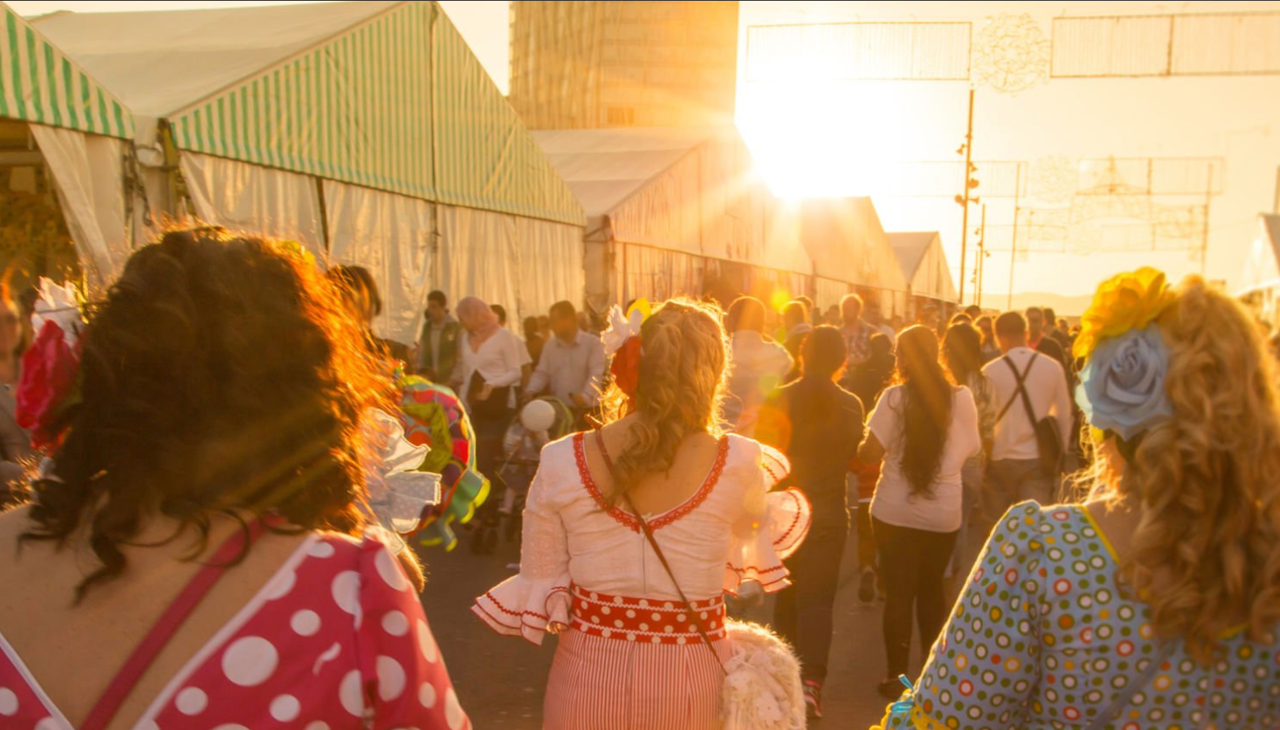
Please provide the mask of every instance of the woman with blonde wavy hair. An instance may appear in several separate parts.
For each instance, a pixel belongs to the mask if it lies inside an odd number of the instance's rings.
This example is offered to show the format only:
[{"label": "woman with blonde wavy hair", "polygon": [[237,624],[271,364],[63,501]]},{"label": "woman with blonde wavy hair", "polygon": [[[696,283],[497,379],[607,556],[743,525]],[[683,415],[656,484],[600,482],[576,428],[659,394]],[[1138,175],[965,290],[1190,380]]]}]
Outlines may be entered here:
[{"label": "woman with blonde wavy hair", "polygon": [[[473,612],[495,631],[540,645],[546,632],[560,635],[544,704],[544,728],[691,730],[718,727],[724,662],[733,651],[726,640],[724,591],[736,592],[744,581],[759,582],[767,592],[789,585],[782,561],[800,545],[808,526],[808,503],[795,491],[767,493],[787,471],[780,453],[741,436],[723,435],[717,426],[726,370],[726,338],[718,311],[693,301],[664,302],[647,320],[618,318],[606,339],[617,349],[612,370],[615,382],[605,401],[616,405],[605,426],[592,434],[579,433],[546,446],[526,502],[521,572],[477,599]],[[662,553],[652,548],[645,526]]]},{"label": "woman with blonde wavy hair", "polygon": [[1030,502],[1014,506],[998,525],[918,683],[889,713],[888,727],[1151,728],[1273,728],[1280,725],[1280,655],[1274,639],[1280,616],[1280,400],[1275,362],[1243,308],[1196,277],[1171,290],[1158,270],[1142,269],[1104,282],[1085,316],[1074,354],[1086,363],[1076,397],[1091,424],[1098,457],[1084,504],[1042,507]]}]

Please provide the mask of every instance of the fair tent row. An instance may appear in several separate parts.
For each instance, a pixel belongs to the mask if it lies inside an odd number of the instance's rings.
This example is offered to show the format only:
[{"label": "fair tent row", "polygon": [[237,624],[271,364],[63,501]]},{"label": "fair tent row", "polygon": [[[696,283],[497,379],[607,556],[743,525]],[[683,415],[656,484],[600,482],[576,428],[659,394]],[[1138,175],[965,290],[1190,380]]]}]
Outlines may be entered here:
[{"label": "fair tent row", "polygon": [[593,307],[643,296],[662,298],[676,294],[703,294],[720,282],[726,291],[766,291],[811,295],[823,309],[855,290],[878,297],[884,313],[902,313],[908,289],[869,197],[796,202],[780,200],[754,175],[751,155],[736,127],[695,127],[535,130],[533,136],[581,203],[586,214],[586,299]]},{"label": "fair tent row", "polygon": [[[429,288],[485,297],[521,314],[542,312],[556,299],[585,300],[595,308],[636,297],[702,293],[708,278],[728,279],[744,291],[762,282],[778,290],[815,294],[822,306],[854,289],[879,293],[886,312],[900,311],[905,289],[869,199],[824,201],[825,217],[780,202],[750,175],[750,156],[735,129],[526,131],[436,3],[364,2],[317,6],[100,14],[57,13],[28,25],[5,7],[8,19],[75,69],[76,92],[110,114],[59,112],[6,116],[27,121],[55,177],[71,231],[91,277],[102,283],[112,279],[131,250],[154,234],[154,221],[193,213],[207,222],[298,240],[325,261],[370,267],[382,287],[387,308],[377,324],[382,335],[412,342]],[[26,49],[7,50],[5,74],[22,75]],[[36,91],[20,98],[62,98],[38,93],[40,74],[34,73]],[[45,73],[52,88],[66,74]]]},{"label": "fair tent row", "polygon": [[[554,300],[579,298],[582,287],[582,209],[436,3],[362,2],[304,6],[125,13],[57,13],[28,23],[5,7],[9,21],[82,72],[124,121],[111,128],[69,128],[52,123],[54,114],[1,115],[28,123],[58,184],[59,198],[70,221],[80,198],[114,215],[84,215],[104,221],[100,245],[72,230],[90,278],[101,285],[115,277],[130,251],[153,235],[155,222],[192,213],[207,222],[298,240],[324,261],[368,266],[383,289],[384,313],[376,323],[381,335],[413,342],[431,287],[503,303],[515,313],[544,311]],[[5,78],[29,74],[25,49],[5,47]],[[73,143],[45,143],[50,131],[78,134]],[[40,73],[30,73],[35,90],[20,96],[39,99]],[[115,166],[95,164],[111,156]]]}]

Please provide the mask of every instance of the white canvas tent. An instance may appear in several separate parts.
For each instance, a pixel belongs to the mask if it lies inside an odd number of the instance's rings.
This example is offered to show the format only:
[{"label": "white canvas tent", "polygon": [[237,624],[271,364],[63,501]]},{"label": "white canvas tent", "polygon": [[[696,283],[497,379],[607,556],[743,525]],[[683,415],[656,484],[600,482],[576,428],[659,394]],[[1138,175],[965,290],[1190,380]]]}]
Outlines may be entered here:
[{"label": "white canvas tent", "polygon": [[[146,189],[157,207],[179,215],[183,193],[199,217],[209,222],[297,240],[327,261],[368,266],[378,281],[386,307],[376,324],[381,335],[410,343],[416,338],[428,290],[438,287],[456,298],[473,294],[507,307],[513,315],[541,313],[556,300],[582,298],[582,210],[437,3],[372,1],[232,9],[88,14],[60,13],[40,19],[37,24],[137,113],[139,157],[152,166]],[[166,166],[181,169],[181,181],[165,174]]]},{"label": "white canvas tent", "polygon": [[708,279],[720,276],[736,277],[742,290],[763,279],[798,294],[808,291],[813,264],[799,243],[799,216],[771,195],[753,175],[750,155],[734,127],[712,128],[634,128],[534,131],[533,136],[586,210],[587,302],[599,312],[610,303],[623,303],[635,297],[664,298],[679,294],[702,295]]},{"label": "white canvas tent", "polygon": [[[129,253],[131,235],[125,187],[132,167],[129,140],[134,133],[134,119],[126,107],[68,55],[4,4],[0,2],[0,128],[0,164],[8,184],[1,206],[0,234],[6,239],[4,253],[14,255],[7,244],[32,235],[30,225],[39,225],[27,214],[41,202],[35,197],[37,170],[48,170],[56,191],[57,207],[89,283],[100,286],[116,277]],[[27,261],[4,261],[6,270],[11,263],[25,266]],[[53,271],[30,271],[33,276]]]},{"label": "white canvas tent", "polygon": [[806,200],[803,204],[802,240],[804,248],[813,259],[817,281],[815,301],[819,307],[825,308],[837,303],[840,296],[854,291],[878,303],[885,317],[905,314],[908,285],[870,198],[853,197]]},{"label": "white canvas tent", "polygon": [[899,232],[887,234],[907,282],[911,296],[943,303],[958,303],[959,299],[939,232]]},{"label": "white canvas tent", "polygon": [[1259,318],[1275,327],[1280,324],[1280,214],[1259,214],[1257,232],[1245,264],[1242,287],[1237,294],[1244,302],[1252,307]]}]

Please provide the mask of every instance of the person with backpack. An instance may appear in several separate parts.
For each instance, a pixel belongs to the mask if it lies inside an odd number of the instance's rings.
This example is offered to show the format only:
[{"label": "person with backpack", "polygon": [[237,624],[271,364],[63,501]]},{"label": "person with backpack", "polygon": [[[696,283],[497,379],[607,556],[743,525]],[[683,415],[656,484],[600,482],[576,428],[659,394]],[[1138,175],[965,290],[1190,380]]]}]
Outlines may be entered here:
[{"label": "person with backpack", "polygon": [[1028,500],[1051,504],[1061,472],[1062,458],[1072,431],[1073,416],[1066,378],[1058,361],[1029,349],[1027,320],[1019,312],[1006,312],[996,320],[995,335],[1003,356],[985,366],[983,372],[992,385],[997,411],[993,442],[982,503],[982,513],[989,528],[1014,504]]}]

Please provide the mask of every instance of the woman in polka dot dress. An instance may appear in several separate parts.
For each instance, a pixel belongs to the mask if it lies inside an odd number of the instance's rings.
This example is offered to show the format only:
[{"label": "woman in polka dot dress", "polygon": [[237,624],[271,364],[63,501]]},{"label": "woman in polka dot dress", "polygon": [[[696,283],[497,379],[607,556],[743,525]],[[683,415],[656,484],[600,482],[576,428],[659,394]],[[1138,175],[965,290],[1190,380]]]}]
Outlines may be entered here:
[{"label": "woman in polka dot dress", "polygon": [[[540,644],[546,633],[560,634],[544,702],[544,730],[709,730],[720,727],[720,698],[725,675],[721,665],[734,651],[726,637],[724,591],[737,591],[744,581],[758,582],[769,592],[790,585],[782,559],[799,547],[809,528],[810,508],[799,491],[768,492],[787,471],[783,455],[747,438],[715,434],[715,406],[723,385],[725,336],[717,315],[697,303],[667,302],[644,324],[634,414],[608,424],[597,435],[577,434],[546,446],[526,504],[520,573],[478,598],[472,611],[494,631]],[[647,541],[635,513],[618,502],[625,493],[642,513],[680,585],[676,587]],[[666,462],[652,458],[666,448]],[[692,602],[686,609],[680,591]]]},{"label": "woman in polka dot dress", "polygon": [[407,572],[357,505],[366,497],[357,437],[365,408],[385,402],[387,383],[362,347],[359,333],[314,267],[277,243],[207,231],[171,233],[135,254],[82,333],[78,400],[56,422],[60,440],[52,473],[34,483],[30,505],[0,518],[0,728],[26,730],[350,730],[404,728],[462,730],[469,727],[417,597],[418,571]]},{"label": "woman in polka dot dress", "polygon": [[1175,291],[1153,270],[1141,270],[1104,283],[1086,316],[1076,355],[1087,362],[1077,398],[1093,426],[1097,463],[1092,495],[1085,504],[1042,507],[1030,502],[1013,507],[996,527],[917,683],[886,715],[888,728],[1184,730],[1272,730],[1280,726],[1280,646],[1275,641],[1280,615],[1280,398],[1276,366],[1250,317],[1237,304],[1193,277]]}]

